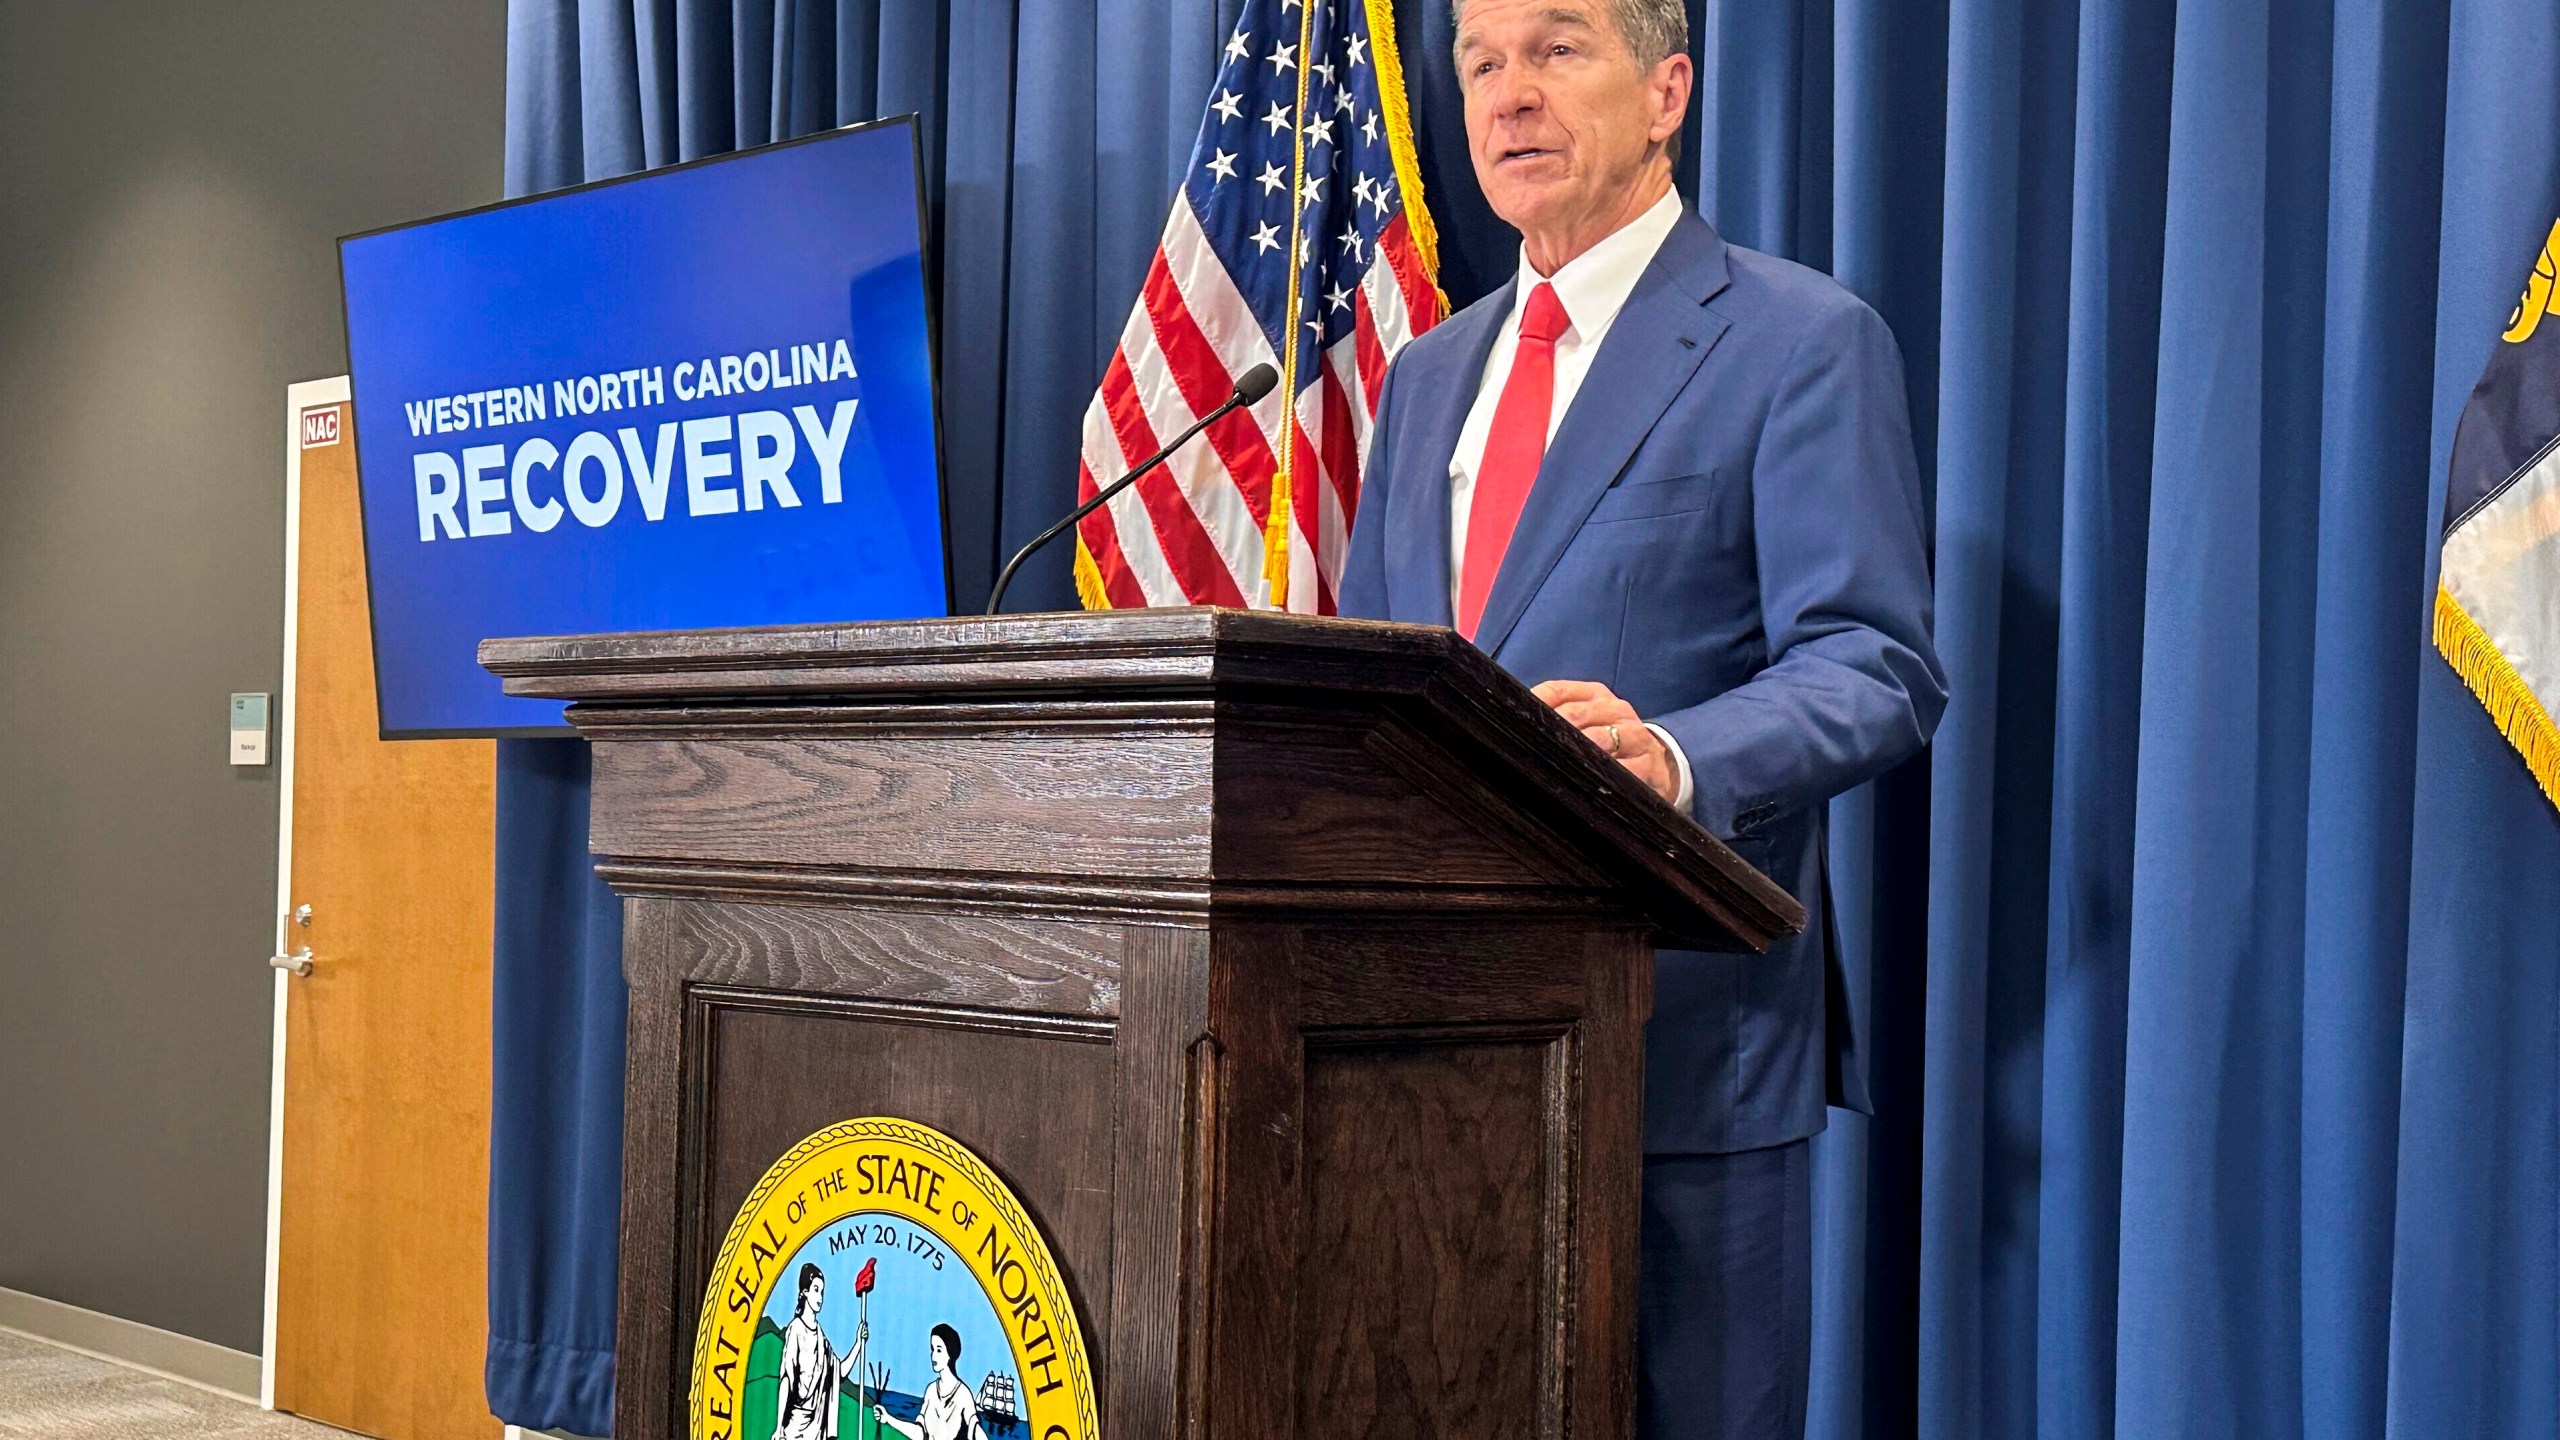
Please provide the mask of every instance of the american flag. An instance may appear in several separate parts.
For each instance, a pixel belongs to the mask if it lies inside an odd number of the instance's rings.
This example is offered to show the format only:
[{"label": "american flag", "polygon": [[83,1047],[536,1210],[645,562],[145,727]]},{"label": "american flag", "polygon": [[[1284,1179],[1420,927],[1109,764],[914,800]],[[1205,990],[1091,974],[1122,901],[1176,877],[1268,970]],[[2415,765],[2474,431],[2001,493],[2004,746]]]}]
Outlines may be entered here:
[{"label": "american flag", "polygon": [[1280,369],[1284,383],[1257,405],[1230,415],[1080,525],[1075,577],[1089,609],[1201,603],[1331,613],[1360,491],[1361,465],[1387,364],[1406,341],[1441,318],[1432,227],[1421,196],[1389,0],[1250,0],[1228,45],[1190,161],[1144,285],[1084,421],[1079,492],[1088,499],[1230,395],[1235,378],[1262,362]]}]

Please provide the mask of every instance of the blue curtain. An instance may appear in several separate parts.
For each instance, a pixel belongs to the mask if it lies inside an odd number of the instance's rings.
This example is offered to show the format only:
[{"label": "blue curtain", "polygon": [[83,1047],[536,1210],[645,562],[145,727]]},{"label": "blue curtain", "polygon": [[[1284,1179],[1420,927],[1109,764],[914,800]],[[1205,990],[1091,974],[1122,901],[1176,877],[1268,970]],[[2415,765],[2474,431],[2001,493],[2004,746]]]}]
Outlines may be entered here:
[{"label": "blue curtain", "polygon": [[1711,8],[1701,37],[1701,206],[1731,238],[1829,269],[1888,316],[1906,349],[1935,509],[1939,641],[1954,700],[1927,761],[1835,806],[1835,877],[1880,1047],[1877,1117],[1840,1120],[1820,1143],[1821,1258],[1813,1432],[1826,1436],[2546,1436],[2560,1432],[2560,1173],[2560,823],[2427,643],[2423,627],[2450,427],[2560,201],[2560,124],[2546,58],[2560,51],[2560,9],[2543,0],[2080,0],[1739,0]]},{"label": "blue curtain", "polygon": [[491,1411],[511,1424],[608,1435],[612,1400],[627,997],[620,968],[619,904],[587,862],[590,756],[583,740],[498,741],[489,1250],[489,1327],[484,1382]]},{"label": "blue curtain", "polygon": [[[1820,1138],[1815,1436],[2541,1436],[2560,1433],[2560,823],[2425,639],[2435,520],[2453,420],[2560,201],[2560,9],[2543,0],[1734,0],[1695,8],[1700,89],[1682,174],[1727,237],[1829,270],[1881,310],[1902,340],[1936,526],[1940,640],[1955,698],[1931,755],[1834,804],[1832,867],[1878,1103]],[[1069,503],[1078,416],[1143,273],[1235,0],[511,0],[507,184],[521,194],[884,113],[925,116],[959,603],[982,595],[997,558]],[[571,742],[510,742],[501,772],[499,1152],[493,1159],[491,1401],[505,1419],[602,1433],[610,1376],[613,1165],[620,1062],[614,907],[585,871],[582,780]],[[1440,0],[1397,0],[1449,292],[1461,304],[1503,276],[1514,250],[1469,181]],[[1070,603],[1062,556],[1020,580],[1023,607]]]}]

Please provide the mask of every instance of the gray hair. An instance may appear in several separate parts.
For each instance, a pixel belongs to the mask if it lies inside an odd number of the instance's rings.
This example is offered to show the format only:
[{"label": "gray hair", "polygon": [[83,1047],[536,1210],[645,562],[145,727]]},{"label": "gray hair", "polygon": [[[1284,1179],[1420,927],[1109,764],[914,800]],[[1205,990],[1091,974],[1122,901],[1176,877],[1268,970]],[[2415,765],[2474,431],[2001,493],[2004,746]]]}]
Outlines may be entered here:
[{"label": "gray hair", "polygon": [[[1689,48],[1689,27],[1685,0],[1605,0],[1608,7],[1639,68],[1648,70],[1674,54],[1686,54]],[[1454,32],[1463,34],[1463,9],[1468,0],[1449,0]]]}]

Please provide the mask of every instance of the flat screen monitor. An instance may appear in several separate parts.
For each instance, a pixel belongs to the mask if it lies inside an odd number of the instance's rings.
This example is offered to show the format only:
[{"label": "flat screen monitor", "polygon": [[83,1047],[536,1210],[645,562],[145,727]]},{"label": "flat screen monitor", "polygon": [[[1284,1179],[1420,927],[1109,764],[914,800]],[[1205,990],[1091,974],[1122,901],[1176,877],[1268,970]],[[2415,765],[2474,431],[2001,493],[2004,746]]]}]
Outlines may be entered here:
[{"label": "flat screen monitor", "polygon": [[560,703],[508,697],[474,657],[483,638],[907,618],[949,613],[949,579],[915,128],[910,116],[346,238],[340,250],[381,730],[386,739],[566,733]]}]

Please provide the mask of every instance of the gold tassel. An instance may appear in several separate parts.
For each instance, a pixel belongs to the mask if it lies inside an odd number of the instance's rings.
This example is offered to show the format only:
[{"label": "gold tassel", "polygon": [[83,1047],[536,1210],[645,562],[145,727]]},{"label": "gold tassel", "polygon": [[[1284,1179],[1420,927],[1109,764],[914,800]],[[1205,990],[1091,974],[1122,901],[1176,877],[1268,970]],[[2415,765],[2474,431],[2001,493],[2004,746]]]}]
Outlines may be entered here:
[{"label": "gold tassel", "polygon": [[1083,608],[1090,611],[1110,610],[1114,608],[1109,597],[1097,564],[1080,533],[1077,538],[1073,571],[1078,595]]},{"label": "gold tassel", "polygon": [[2435,645],[2484,707],[2501,733],[2514,747],[2548,799],[2560,807],[2560,726],[2483,629],[2440,583],[2436,599],[2433,628]]}]

